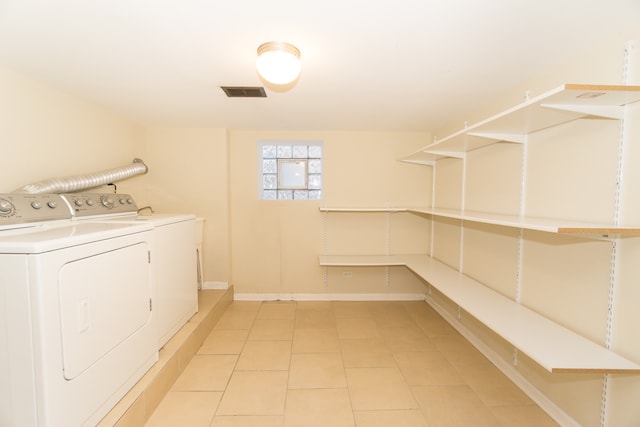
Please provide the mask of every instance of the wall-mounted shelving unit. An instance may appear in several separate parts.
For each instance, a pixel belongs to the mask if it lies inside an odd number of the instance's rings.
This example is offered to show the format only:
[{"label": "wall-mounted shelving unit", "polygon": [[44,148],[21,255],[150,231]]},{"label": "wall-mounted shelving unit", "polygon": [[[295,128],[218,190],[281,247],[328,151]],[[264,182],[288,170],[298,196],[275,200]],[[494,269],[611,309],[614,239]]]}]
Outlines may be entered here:
[{"label": "wall-mounted shelving unit", "polygon": [[[617,354],[607,344],[603,346],[523,305],[518,298],[510,298],[465,274],[461,262],[459,271],[428,254],[400,255],[387,253],[375,256],[333,255],[324,253],[319,259],[320,265],[327,267],[362,266],[405,266],[456,305],[551,373],[565,372],[584,373],[640,373],[640,365]],[[435,141],[401,160],[435,167],[439,159],[450,158],[464,159],[461,167],[466,168],[467,153],[500,142],[527,145],[531,134],[569,123],[578,119],[619,120],[624,118],[625,105],[640,101],[640,86],[623,86],[566,84]],[[324,207],[320,209],[323,213],[337,212],[358,214],[370,212],[408,212],[429,217],[435,220],[445,218],[459,220],[462,228],[466,222],[471,222],[599,240],[611,240],[613,246],[619,238],[640,237],[640,225],[619,225],[616,218],[609,223],[528,217],[522,207],[520,215],[513,215],[467,210],[464,201],[460,210],[429,207]],[[526,172],[522,170],[521,203],[524,198]],[[620,140],[613,142],[612,151],[620,144]],[[520,232],[519,250],[521,250],[523,236]],[[437,304],[436,300],[426,297],[429,302]],[[610,280],[616,280],[613,272]],[[461,193],[464,200],[464,185]],[[526,151],[522,161],[526,162]],[[612,261],[612,272],[616,264]]]},{"label": "wall-mounted shelving unit", "polygon": [[[408,268],[479,321],[484,324],[550,372],[577,372],[640,373],[640,365],[625,359],[542,316],[425,254],[404,255],[321,255],[318,262],[324,267],[380,267],[403,266]],[[640,229],[605,228],[589,223],[574,223],[560,227],[549,220],[531,221],[525,223],[513,216],[484,214],[472,217],[450,210],[423,208],[390,208],[322,207],[321,212],[352,213],[388,212],[410,212],[512,227],[524,228],[554,233],[578,235],[590,237],[605,233],[611,236],[623,234],[639,235]]]},{"label": "wall-mounted shelving unit", "polygon": [[407,162],[425,164],[430,164],[444,157],[462,157],[466,152],[500,142],[523,143],[529,134],[574,120],[591,116],[603,119],[622,119],[625,104],[626,105],[640,100],[640,86],[583,85],[579,84],[566,84],[531,99],[514,107],[440,139],[436,139],[433,143],[400,160]]}]

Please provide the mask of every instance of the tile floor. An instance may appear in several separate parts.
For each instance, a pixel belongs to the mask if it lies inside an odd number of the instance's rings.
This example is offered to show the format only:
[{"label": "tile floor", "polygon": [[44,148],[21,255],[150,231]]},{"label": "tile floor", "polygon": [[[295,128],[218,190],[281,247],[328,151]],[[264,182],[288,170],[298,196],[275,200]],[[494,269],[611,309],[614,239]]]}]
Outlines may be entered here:
[{"label": "tile floor", "polygon": [[426,304],[420,302],[233,302],[145,425],[149,427],[224,427],[355,426],[362,427],[385,426],[543,427],[558,425],[550,418]]}]

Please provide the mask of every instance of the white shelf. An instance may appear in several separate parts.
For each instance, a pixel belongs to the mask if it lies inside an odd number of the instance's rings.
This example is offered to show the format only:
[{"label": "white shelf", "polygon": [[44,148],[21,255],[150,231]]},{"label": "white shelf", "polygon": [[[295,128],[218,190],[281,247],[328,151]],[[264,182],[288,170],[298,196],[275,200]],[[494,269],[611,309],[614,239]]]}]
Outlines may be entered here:
[{"label": "white shelf", "polygon": [[505,215],[485,212],[467,211],[462,212],[448,209],[420,208],[408,208],[407,211],[435,216],[488,224],[568,235],[572,235],[580,237],[612,239],[626,237],[640,236],[640,226],[634,227],[618,227],[611,224],[543,218],[522,217],[514,215]]},{"label": "white shelf", "polygon": [[[321,266],[405,266],[472,316],[550,372],[635,373],[640,373],[640,365],[630,361],[562,326],[427,255],[354,255],[344,256],[320,256]],[[433,142],[401,160],[407,162],[434,166],[438,160],[449,157],[464,159],[467,152],[499,142],[527,143],[527,135],[581,118],[595,118],[609,120],[618,120],[624,117],[624,106],[640,101],[640,86],[579,85],[566,84]],[[381,208],[325,208],[322,212],[405,212],[436,217],[595,239],[611,239],[640,236],[640,225],[619,227],[612,224],[558,219],[536,218],[480,212],[415,207]]]},{"label": "white shelf", "polygon": [[386,266],[407,266],[407,255],[322,255],[320,258],[320,265],[323,266]]},{"label": "white shelf", "polygon": [[405,162],[425,165],[434,165],[435,161],[448,156],[438,155],[431,153],[424,152],[424,148],[408,156],[404,157],[398,160]]},{"label": "white shelf", "polygon": [[460,307],[540,365],[550,372],[631,373],[640,373],[640,366],[585,338],[555,323],[446,265],[426,255],[385,255],[380,256],[320,256],[320,266],[405,266],[411,270]]},{"label": "white shelf", "polygon": [[624,105],[640,101],[640,86],[581,85],[577,84],[566,84],[559,87],[445,137],[402,159],[402,161],[425,164],[430,164],[442,157],[459,157],[466,152],[499,142],[523,143],[526,139],[526,135],[557,125],[581,118],[594,117],[609,119],[619,119],[623,117]]},{"label": "white shelf", "polygon": [[397,212],[405,212],[409,209],[405,208],[394,208],[390,207],[384,208],[370,207],[372,208],[347,207],[321,207],[318,209],[322,212],[366,212],[392,212],[390,213]]},{"label": "white shelf", "polygon": [[396,207],[379,208],[375,207],[360,208],[354,207],[321,207],[320,212],[351,212],[355,213],[378,212],[406,212],[429,215],[437,217],[456,219],[472,222],[553,233],[595,239],[615,239],[627,237],[640,237],[640,226],[618,227],[611,224],[557,219],[522,217],[515,215],[506,215],[486,212],[468,211],[461,212],[457,210],[436,208]]}]

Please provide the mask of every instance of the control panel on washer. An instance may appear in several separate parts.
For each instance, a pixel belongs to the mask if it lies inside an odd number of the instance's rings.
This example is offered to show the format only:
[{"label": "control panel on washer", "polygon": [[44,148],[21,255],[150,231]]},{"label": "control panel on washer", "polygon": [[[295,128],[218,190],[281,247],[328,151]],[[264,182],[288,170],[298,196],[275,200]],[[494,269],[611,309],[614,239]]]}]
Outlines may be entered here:
[{"label": "control panel on washer", "polygon": [[62,195],[72,212],[74,217],[86,217],[98,215],[117,214],[129,214],[137,212],[137,205],[131,196],[127,194],[103,193],[71,193]]}]

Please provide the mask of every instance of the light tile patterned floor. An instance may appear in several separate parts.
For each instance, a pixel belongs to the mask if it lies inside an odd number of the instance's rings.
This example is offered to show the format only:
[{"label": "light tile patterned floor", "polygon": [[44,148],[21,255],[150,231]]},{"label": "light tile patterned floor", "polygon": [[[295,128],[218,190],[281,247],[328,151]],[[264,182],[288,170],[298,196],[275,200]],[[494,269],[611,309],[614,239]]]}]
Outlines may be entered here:
[{"label": "light tile patterned floor", "polygon": [[145,427],[294,427],[388,426],[473,427],[544,427],[558,425],[550,418],[426,304],[421,302],[233,302],[147,423]]}]

